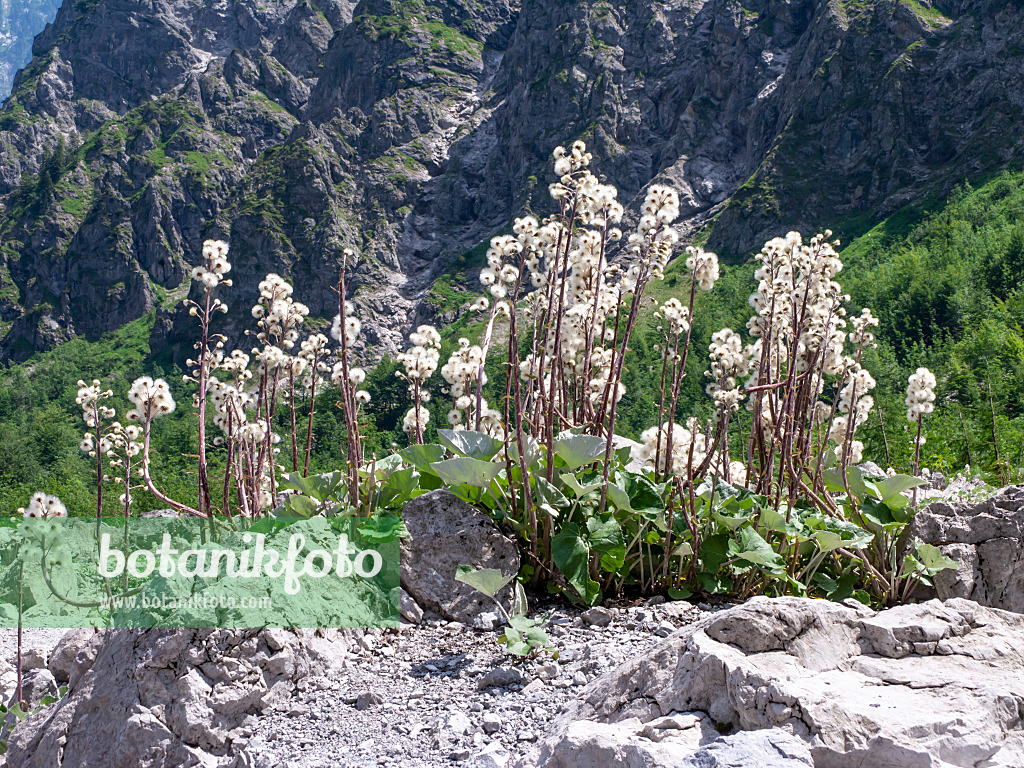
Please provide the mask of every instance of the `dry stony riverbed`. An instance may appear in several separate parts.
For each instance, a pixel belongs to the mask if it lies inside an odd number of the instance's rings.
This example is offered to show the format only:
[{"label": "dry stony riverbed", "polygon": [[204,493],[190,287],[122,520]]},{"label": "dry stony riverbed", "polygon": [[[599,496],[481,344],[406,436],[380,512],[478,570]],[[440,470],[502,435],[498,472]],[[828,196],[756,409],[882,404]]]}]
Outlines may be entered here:
[{"label": "dry stony riverbed", "polygon": [[[428,619],[418,626],[403,624],[400,630],[367,630],[359,639],[357,651],[348,653],[343,674],[302,680],[289,710],[250,717],[245,726],[251,731],[246,752],[253,768],[351,768],[369,766],[428,768],[461,764],[502,768],[530,755],[539,737],[590,681],[630,658],[644,653],[663,637],[714,609],[679,602],[656,604],[640,603],[611,609],[599,608],[584,612],[560,605],[553,611],[547,628],[558,654],[523,660],[505,653],[496,633],[473,630],[454,622]],[[25,630],[24,647],[52,648],[63,633],[59,630]],[[14,663],[16,644],[14,631],[6,630],[0,638],[4,658]]]}]

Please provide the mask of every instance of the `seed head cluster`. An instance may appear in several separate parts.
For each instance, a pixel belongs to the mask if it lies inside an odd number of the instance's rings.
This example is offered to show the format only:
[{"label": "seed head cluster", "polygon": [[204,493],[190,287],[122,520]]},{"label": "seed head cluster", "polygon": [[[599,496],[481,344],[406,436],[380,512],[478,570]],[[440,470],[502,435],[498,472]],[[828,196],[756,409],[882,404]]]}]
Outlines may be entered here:
[{"label": "seed head cluster", "polygon": [[32,495],[28,508],[19,508],[18,511],[24,518],[50,518],[67,517],[67,512],[66,507],[58,497],[41,492],[37,492]]},{"label": "seed head cluster", "polygon": [[176,405],[166,381],[160,378],[156,379],[146,376],[135,379],[128,393],[128,398],[135,407],[127,413],[127,418],[132,421],[137,421],[146,424],[157,418],[171,414],[175,409]]},{"label": "seed head cluster", "polygon": [[231,269],[231,265],[227,258],[229,247],[227,243],[219,240],[209,240],[204,243],[202,251],[203,263],[193,268],[191,272],[191,278],[199,281],[207,292],[211,291],[221,284],[231,287],[231,280],[224,277]]},{"label": "seed head cluster", "polygon": [[908,378],[908,386],[906,395],[907,415],[908,420],[915,423],[922,417],[934,411],[936,379],[933,373],[928,368],[920,367]]}]

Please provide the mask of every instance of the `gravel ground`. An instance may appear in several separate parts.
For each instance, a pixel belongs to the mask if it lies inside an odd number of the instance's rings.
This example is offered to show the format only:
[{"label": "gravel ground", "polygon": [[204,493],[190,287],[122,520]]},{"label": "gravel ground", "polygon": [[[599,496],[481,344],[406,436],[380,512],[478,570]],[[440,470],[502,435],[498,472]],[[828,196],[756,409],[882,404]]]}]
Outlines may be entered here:
[{"label": "gravel ground", "polygon": [[[512,764],[530,754],[539,738],[589,681],[631,658],[644,653],[670,632],[699,618],[704,611],[683,602],[594,610],[585,614],[563,606],[555,610],[547,627],[560,658],[544,657],[523,661],[505,653],[496,633],[475,631],[454,623],[431,621],[395,632],[370,631],[362,636],[360,650],[347,658],[348,674],[331,679],[311,678],[286,711],[251,719],[251,736],[246,750],[258,768],[351,768],[367,766],[401,766],[405,768],[431,768],[458,765],[486,749],[503,748]],[[504,757],[493,765],[508,764]]]},{"label": "gravel ground", "polygon": [[[716,608],[677,602],[590,609],[584,612],[560,604],[552,608],[546,628],[559,658],[549,654],[525,660],[508,654],[498,642],[499,633],[472,630],[457,623],[429,618],[417,626],[403,624],[400,630],[355,630],[359,647],[345,656],[345,670],[330,677],[311,677],[299,682],[299,692],[280,710],[249,718],[236,735],[249,740],[245,750],[255,768],[364,768],[384,766],[407,768],[451,768],[465,762],[505,767],[531,754],[554,718],[565,710],[587,683],[629,659],[646,652],[663,637]],[[57,629],[24,630],[23,647],[52,650],[65,631]],[[17,641],[16,630],[0,630],[0,658],[15,664]],[[498,757],[489,763],[475,763],[474,758],[487,749]]]},{"label": "gravel ground", "polygon": [[[24,629],[22,639],[23,651],[32,648],[43,648],[49,653],[67,630],[62,629]],[[0,657],[12,665],[16,664],[17,648],[17,629],[0,629]]]}]

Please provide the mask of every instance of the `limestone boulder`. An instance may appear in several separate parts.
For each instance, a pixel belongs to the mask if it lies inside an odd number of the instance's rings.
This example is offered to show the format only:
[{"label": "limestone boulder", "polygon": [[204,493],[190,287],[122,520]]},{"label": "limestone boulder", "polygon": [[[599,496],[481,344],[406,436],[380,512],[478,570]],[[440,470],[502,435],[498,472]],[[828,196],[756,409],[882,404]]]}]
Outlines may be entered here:
[{"label": "limestone boulder", "polygon": [[[877,612],[863,606],[797,598],[754,598],[745,604],[713,615],[671,636],[646,655],[591,683],[578,703],[560,718],[543,740],[534,765],[549,768],[602,764],[608,768],[643,766],[776,765],[765,758],[739,763],[726,756],[738,749],[760,749],[787,767],[808,757],[791,739],[795,738],[808,750],[815,768],[947,768],[951,766],[1024,766],[1024,727],[1021,716],[1024,693],[1024,617],[957,599],[903,606]],[[721,732],[740,738],[723,744]],[[740,737],[742,730],[761,735]]]},{"label": "limestone boulder", "polygon": [[[187,768],[191,766],[241,766],[247,763],[242,722],[267,710],[288,708],[297,682],[306,675],[324,674],[340,667],[348,642],[339,632],[252,630],[106,630],[92,665],[70,667],[71,690],[57,702],[26,719],[13,730],[9,742],[8,765],[12,768],[84,768],[101,764],[108,768]],[[48,670],[41,670],[50,680],[54,678]]]},{"label": "limestone boulder", "polygon": [[[486,629],[492,628],[495,608],[492,600],[469,586],[454,579],[459,565],[500,570],[503,574],[519,574],[520,556],[516,542],[504,535],[487,515],[445,490],[436,490],[408,502],[402,514],[410,536],[401,540],[401,586],[424,609],[433,611],[447,619]],[[497,596],[508,609],[512,586],[508,585]]]},{"label": "limestone boulder", "polygon": [[986,606],[1024,613],[1024,487],[1012,486],[1001,490],[991,498],[978,502],[939,501],[931,503],[918,512],[912,524],[912,535],[925,543],[938,546],[942,553],[957,563],[957,568],[943,571],[936,575],[934,593],[939,599],[958,597],[972,600]]}]

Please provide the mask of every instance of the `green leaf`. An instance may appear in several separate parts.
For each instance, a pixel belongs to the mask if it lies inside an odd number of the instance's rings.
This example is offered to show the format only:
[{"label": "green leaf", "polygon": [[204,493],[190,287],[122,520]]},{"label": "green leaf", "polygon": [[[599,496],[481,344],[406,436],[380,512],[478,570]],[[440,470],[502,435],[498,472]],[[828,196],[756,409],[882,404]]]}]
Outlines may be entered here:
[{"label": "green leaf", "polygon": [[833,493],[846,493],[846,488],[843,482],[842,475],[838,470],[832,469],[827,469],[822,472],[822,479],[827,490]]},{"label": "green leaf", "polygon": [[575,470],[604,456],[608,444],[604,438],[587,435],[570,435],[572,436],[561,437],[554,441],[554,451],[565,463],[569,470]]},{"label": "green leaf", "polygon": [[564,485],[572,490],[578,500],[590,493],[601,488],[604,483],[600,481],[581,485],[575,476],[571,474],[561,474],[560,478]]},{"label": "green leaf", "polygon": [[933,576],[943,570],[958,568],[958,563],[942,554],[940,550],[935,546],[923,543],[916,543],[915,548],[917,557],[927,575]]},{"label": "green leaf", "polygon": [[693,554],[693,550],[691,544],[686,541],[681,541],[672,552],[672,555],[676,557],[687,557]]},{"label": "green leaf", "polygon": [[712,574],[718,571],[721,566],[728,558],[728,550],[730,539],[729,534],[718,534],[708,537],[702,542],[699,549],[700,559],[704,570]]},{"label": "green leaf", "polygon": [[287,512],[287,516],[307,518],[317,514],[321,506],[319,502],[314,499],[304,495],[294,494],[286,494],[284,498],[284,507]]},{"label": "green leaf", "polygon": [[[857,466],[847,467],[846,476],[851,492],[862,499],[869,497],[878,497],[878,492],[873,482],[865,480],[863,472]],[[838,493],[846,492],[846,488],[842,479],[842,473],[837,469],[824,470],[822,476],[828,490]]]},{"label": "green leaf", "polygon": [[802,526],[796,514],[793,514],[790,521],[787,521],[785,516],[781,511],[777,511],[772,505],[761,508],[759,522],[766,530],[785,534],[788,537],[794,537],[799,536],[802,532]]},{"label": "green leaf", "polygon": [[781,575],[785,573],[785,564],[781,556],[752,528],[744,528],[739,531],[743,551],[737,553],[739,558],[758,566],[763,570],[774,575]]},{"label": "green leaf", "polygon": [[924,573],[924,565],[911,553],[907,553],[903,559],[900,574],[901,577],[906,578],[920,573]]},{"label": "green leaf", "polygon": [[360,473],[364,476],[368,476],[368,470],[373,468],[376,480],[384,480],[392,473],[399,469],[403,466],[403,460],[400,454],[394,453],[380,459],[376,459],[373,463],[367,465]]},{"label": "green leaf", "polygon": [[398,507],[411,498],[419,486],[420,473],[413,467],[408,467],[391,473],[387,480],[380,485],[377,502],[380,507]]},{"label": "green leaf", "polygon": [[545,646],[550,642],[550,638],[544,629],[538,626],[535,626],[528,629],[525,633],[525,641],[532,647],[537,648],[541,648]]},{"label": "green leaf", "polygon": [[511,614],[512,616],[525,615],[528,611],[528,599],[522,583],[516,582],[514,591]]},{"label": "green leaf", "polygon": [[670,597],[674,600],[685,600],[693,596],[692,590],[684,589],[670,588],[667,590]]},{"label": "green leaf", "polygon": [[646,477],[630,473],[624,473],[626,480],[622,485],[629,496],[632,508],[637,510],[646,509],[664,509],[664,501],[660,492],[653,482]]},{"label": "green leaf", "polygon": [[438,429],[438,437],[441,443],[460,456],[489,461],[502,450],[504,443],[486,434],[474,431]]},{"label": "green leaf", "polygon": [[863,471],[859,468],[855,466],[847,468],[847,478],[849,482],[851,490],[857,495],[862,498],[873,496],[877,498],[878,496],[877,488],[873,481],[866,480]]},{"label": "green leaf", "polygon": [[622,488],[610,482],[607,486],[607,498],[618,510],[625,512],[634,512],[628,494]]},{"label": "green leaf", "polygon": [[455,579],[472,587],[478,591],[492,598],[514,578],[515,574],[506,576],[498,569],[475,569],[467,565],[459,565],[456,570]]},{"label": "green leaf", "polygon": [[697,574],[698,580],[705,591],[711,594],[720,594],[729,592],[733,586],[733,580],[727,576],[723,576],[719,577],[709,573],[701,572]]},{"label": "green leaf", "polygon": [[546,505],[554,509],[554,516],[558,517],[570,508],[571,504],[557,488],[542,477],[538,476],[534,478],[535,484],[534,492],[538,505]]},{"label": "green leaf", "polygon": [[510,626],[518,632],[524,633],[537,624],[536,620],[523,615],[517,615],[510,618]]},{"label": "green leaf", "polygon": [[279,485],[280,489],[289,489],[312,498],[321,503],[336,496],[338,490],[344,488],[346,479],[344,474],[339,471],[329,473],[304,477],[299,473],[290,473],[284,476]]},{"label": "green leaf", "polygon": [[466,484],[483,488],[487,488],[502,469],[499,464],[472,458],[455,458],[432,463],[431,467],[436,474],[450,486],[456,486]]},{"label": "green leaf", "polygon": [[717,520],[730,530],[737,530],[747,522],[751,516],[749,513],[744,513],[740,512],[738,515],[734,516],[724,514],[724,507],[716,506],[712,513],[715,519]]},{"label": "green leaf", "polygon": [[[537,440],[527,435],[523,435],[524,450],[527,468],[531,467],[538,463],[543,454],[540,445]],[[515,462],[519,462],[520,458],[519,456],[518,443],[517,439],[511,439],[509,446],[509,452]]]},{"label": "green leaf", "polygon": [[899,496],[905,501],[900,506],[906,506],[907,498],[901,496],[902,493],[913,488],[928,485],[928,481],[907,475],[896,475],[880,480],[873,481],[879,492],[880,501],[887,502],[894,497]]},{"label": "green leaf", "polygon": [[361,521],[357,530],[362,540],[378,544],[393,541],[402,536],[408,535],[401,517],[398,515],[378,514]]},{"label": "green leaf", "polygon": [[857,572],[852,568],[848,568],[840,577],[837,581],[828,577],[824,574],[816,574],[814,581],[820,584],[825,591],[828,598],[834,601],[841,601],[853,596],[854,590],[857,580]]},{"label": "green leaf", "polygon": [[876,533],[881,530],[893,531],[903,527],[904,523],[893,517],[892,511],[888,506],[873,498],[868,497],[863,499],[860,511],[861,515],[868,524],[869,528],[874,527]]},{"label": "green leaf", "polygon": [[412,465],[421,471],[429,470],[431,465],[436,462],[441,461],[445,455],[445,450],[443,446],[435,444],[423,444],[421,445],[411,445],[401,450],[399,454],[406,462]]},{"label": "green leaf", "polygon": [[423,493],[443,488],[445,483],[428,465],[427,470],[422,472],[419,481],[419,492]]},{"label": "green leaf", "polygon": [[625,561],[626,548],[621,526],[612,514],[607,514],[602,517],[594,516],[589,518],[586,523],[587,535],[591,548],[600,555],[600,563],[603,570],[607,572],[616,572],[622,567]]},{"label": "green leaf", "polygon": [[861,528],[853,523],[836,519],[822,520],[824,527],[814,532],[812,536],[821,551],[829,552],[841,547],[860,549],[866,547],[874,539],[874,534]]},{"label": "green leaf", "polygon": [[287,523],[269,516],[265,516],[255,521],[248,529],[249,532],[255,534],[271,534],[276,533],[287,527]]},{"label": "green leaf", "polygon": [[601,593],[598,583],[589,578],[589,550],[586,543],[582,537],[580,527],[573,523],[566,523],[551,540],[552,558],[561,572],[588,605],[592,605],[599,601]]},{"label": "green leaf", "polygon": [[529,644],[523,641],[519,632],[507,628],[503,639],[509,652],[519,656],[528,656],[532,650]]}]

